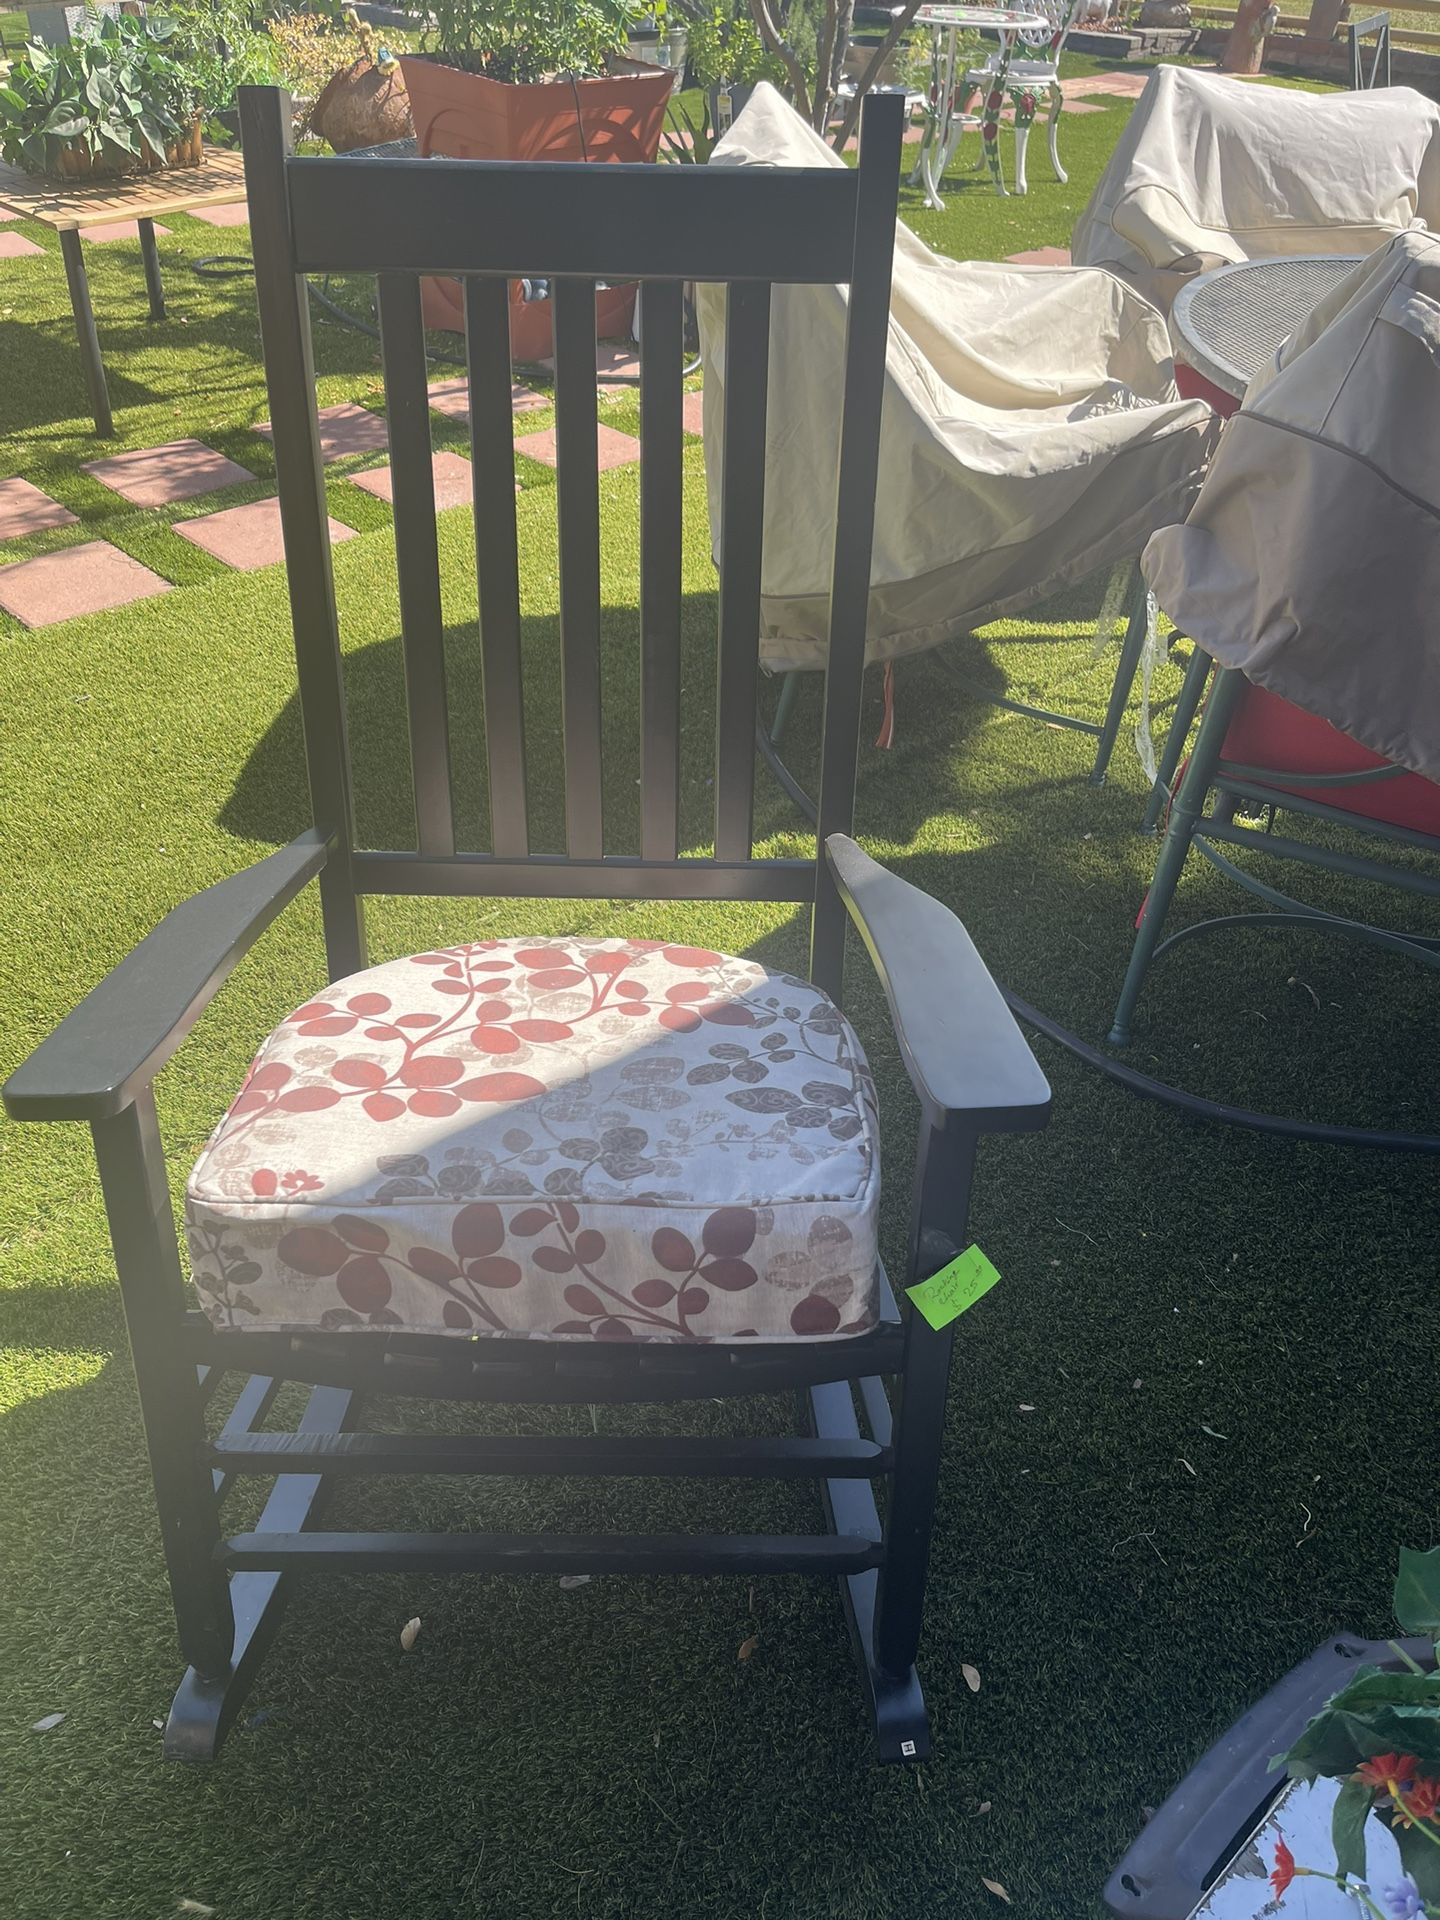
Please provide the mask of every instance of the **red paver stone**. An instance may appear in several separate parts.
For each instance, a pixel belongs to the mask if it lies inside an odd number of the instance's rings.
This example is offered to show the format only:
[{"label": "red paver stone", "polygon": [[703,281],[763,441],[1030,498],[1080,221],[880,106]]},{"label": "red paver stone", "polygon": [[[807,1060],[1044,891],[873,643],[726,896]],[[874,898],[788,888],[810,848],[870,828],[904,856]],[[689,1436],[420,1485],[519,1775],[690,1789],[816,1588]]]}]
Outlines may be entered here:
[{"label": "red paver stone", "polygon": [[0,540],[13,540],[56,527],[74,523],[78,516],[21,477],[0,480]]},{"label": "red paver stone", "polygon": [[[138,221],[130,219],[96,225],[82,229],[82,240],[92,244],[103,244],[115,241],[139,239]],[[171,230],[157,222],[154,227],[156,237],[168,235]]]},{"label": "red paver stone", "polygon": [[1023,251],[1007,257],[1009,263],[1038,266],[1068,266],[1072,263],[1069,248],[1046,247],[1037,250]]},{"label": "red paver stone", "polygon": [[[266,499],[230,508],[174,526],[174,532],[237,570],[252,571],[285,561],[278,499]],[[355,537],[355,530],[332,520],[327,521],[332,545]]]},{"label": "red paver stone", "polygon": [[622,391],[639,388],[640,364],[638,349],[634,347],[609,345],[596,347],[597,384],[605,391]]},{"label": "red paver stone", "polygon": [[[433,384],[429,390],[429,403],[432,409],[448,417],[459,420],[469,419],[468,379],[461,377]],[[547,398],[517,383],[512,383],[511,394],[512,412],[530,411],[548,405]]]},{"label": "red paver stone", "polygon": [[0,259],[42,254],[45,250],[17,232],[0,232]]},{"label": "red paver stone", "polygon": [[[361,453],[384,451],[389,444],[385,422],[371,411],[350,402],[320,409],[318,414],[322,459],[330,460]],[[272,434],[270,422],[263,422],[254,430],[268,437]]]},{"label": "red paver stone", "polygon": [[[602,472],[636,463],[640,455],[640,442],[634,437],[600,423],[597,428],[598,470]],[[552,468],[559,465],[554,428],[520,437],[515,442],[517,451]]]},{"label": "red paver stone", "polygon": [[248,205],[244,200],[235,203],[211,207],[189,209],[191,217],[215,228],[233,228],[248,225],[249,221]]},{"label": "red paver stone", "polygon": [[147,507],[163,506],[255,479],[254,474],[194,439],[184,439],[155,448],[143,449],[82,464],[82,470],[134,504]]},{"label": "red paver stone", "polygon": [[684,431],[689,434],[703,437],[703,393],[699,391],[685,393],[682,403],[682,420]]},{"label": "red paver stone", "polygon": [[170,591],[170,584],[106,541],[93,541],[0,568],[0,605],[28,627],[35,628],[114,608]]},{"label": "red paver stone", "polygon": [[1075,114],[1087,114],[1100,113],[1106,111],[1105,107],[1096,102],[1081,100],[1067,100],[1062,103],[1062,113]]},{"label": "red paver stone", "polygon": [[[472,467],[468,460],[450,451],[440,451],[431,456],[436,510],[470,504],[472,497]],[[394,474],[392,466],[386,465],[351,476],[354,484],[376,497],[394,503]]]}]

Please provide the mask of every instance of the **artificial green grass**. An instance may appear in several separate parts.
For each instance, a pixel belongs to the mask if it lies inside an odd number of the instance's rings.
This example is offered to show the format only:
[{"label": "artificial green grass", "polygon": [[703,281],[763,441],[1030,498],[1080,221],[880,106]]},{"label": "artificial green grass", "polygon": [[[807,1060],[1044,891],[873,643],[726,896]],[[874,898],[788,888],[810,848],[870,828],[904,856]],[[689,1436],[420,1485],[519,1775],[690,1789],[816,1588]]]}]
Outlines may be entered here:
[{"label": "artificial green grass", "polygon": [[[164,1765],[155,1729],[179,1674],[126,1346],[87,1138],[71,1126],[0,1129],[0,1767],[0,1910],[21,1920],[161,1920],[191,1899],[229,1920],[418,1920],[695,1915],[707,1920],[943,1920],[1000,1911],[982,1875],[1043,1920],[1093,1914],[1110,1863],[1191,1760],[1259,1689],[1336,1627],[1385,1632],[1394,1546],[1432,1544],[1437,1516],[1426,1451],[1436,1233],[1431,1165],[1200,1128],[1123,1095],[1042,1043],[1057,1102],[1048,1133],[984,1149],[973,1228],[1005,1279],[961,1327],[922,1671],[936,1724],[936,1759],[919,1773],[875,1769],[834,1589],[787,1579],[759,1582],[334,1579],[300,1591],[239,1729],[212,1770]],[[4,708],[0,1012],[7,1068],[176,901],[308,825],[283,575],[233,575],[75,471],[92,456],[57,257],[5,263],[0,472],[23,472],[79,512],[83,525],[4,556],[103,534],[178,583],[165,598],[37,634],[0,628]],[[1093,1039],[1107,1026],[1155,847],[1137,836],[1143,781],[1125,744],[1104,790],[1089,788],[1087,743],[984,705],[928,658],[902,668],[897,748],[863,755],[858,828],[875,853],[959,910],[1001,978]],[[1211,1095],[1322,1117],[1432,1128],[1433,984],[1396,958],[1313,937],[1220,935],[1183,947],[1153,974],[1132,1059]],[[94,284],[124,447],[195,434],[272,482],[249,287],[188,277],[187,256],[243,249],[244,237],[178,219],[164,250],[176,318],[149,327],[135,248],[96,249]],[[335,1519],[418,1525],[814,1525],[802,1487],[398,1482],[344,1488]],[[362,532],[334,554],[366,836],[403,846],[410,811],[389,510],[335,479],[331,511]],[[324,977],[315,900],[304,896],[257,945],[160,1083],[175,1187],[265,1031]],[[804,928],[785,910],[391,901],[370,912],[376,960],[445,939],[523,931],[663,932],[802,965]],[[1065,121],[1066,190],[1036,156],[1029,200],[1002,202],[961,178],[929,238],[976,257],[1063,241],[1127,108]],[[636,819],[636,472],[603,478],[608,841],[628,846]],[[553,476],[527,463],[520,503],[535,835],[559,839]],[[976,677],[1098,715],[1111,665],[1090,663],[1094,587],[965,649]],[[714,607],[697,444],[687,452],[684,825],[689,845],[705,843]],[[441,518],[461,820],[483,833],[469,513]],[[913,1109],[863,957],[852,956],[853,1009],[882,1084],[890,1251],[903,1231]],[[321,402],[381,397],[370,342],[320,325]],[[738,1404],[636,1413],[652,1430],[767,1428],[791,1409]],[[1187,873],[1174,924],[1243,905],[1215,875]],[[762,779],[759,829],[772,851],[800,847],[796,819]],[[796,767],[810,768],[819,689],[806,685],[793,728]],[[1309,898],[1400,916],[1356,887],[1309,879]],[[457,1425],[463,1413],[393,1405],[377,1419]],[[500,1430],[551,1416],[505,1408],[481,1417]]]}]

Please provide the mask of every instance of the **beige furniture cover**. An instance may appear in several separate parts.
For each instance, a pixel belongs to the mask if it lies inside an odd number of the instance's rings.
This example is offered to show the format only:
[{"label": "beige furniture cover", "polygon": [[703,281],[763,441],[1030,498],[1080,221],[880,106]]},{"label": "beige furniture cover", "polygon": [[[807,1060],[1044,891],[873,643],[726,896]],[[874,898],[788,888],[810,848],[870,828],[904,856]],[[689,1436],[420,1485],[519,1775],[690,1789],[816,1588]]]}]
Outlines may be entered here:
[{"label": "beige furniture cover", "polygon": [[[1128,555],[1137,555],[1154,529],[1183,517],[1208,454],[1215,427],[1204,405],[1177,400],[1164,321],[1110,273],[953,261],[934,254],[900,224],[897,234],[869,618],[868,657],[880,660],[935,646]],[[767,667],[822,668],[828,613],[846,306],[841,287],[776,287],[772,307],[761,650]],[[716,150],[712,166],[833,167],[844,164],[770,86],[761,84]],[[714,286],[699,288],[707,479],[712,530],[719,526],[724,392],[724,295]]]},{"label": "beige furniture cover", "polygon": [[1378,251],[1328,298],[1280,354],[1277,369],[1252,385],[1242,410],[1228,423],[1208,477],[1186,523],[1155,534],[1142,563],[1162,608],[1219,661],[1414,772],[1440,781],[1440,239],[1410,232]]},{"label": "beige furniture cover", "polygon": [[1440,229],[1440,106],[1407,87],[1321,95],[1177,67],[1157,67],[1073,232],[1074,263],[1109,266],[1168,314],[1175,293],[1188,275],[1208,267],[1262,257],[1317,253],[1368,254],[1394,234],[1421,222]]}]

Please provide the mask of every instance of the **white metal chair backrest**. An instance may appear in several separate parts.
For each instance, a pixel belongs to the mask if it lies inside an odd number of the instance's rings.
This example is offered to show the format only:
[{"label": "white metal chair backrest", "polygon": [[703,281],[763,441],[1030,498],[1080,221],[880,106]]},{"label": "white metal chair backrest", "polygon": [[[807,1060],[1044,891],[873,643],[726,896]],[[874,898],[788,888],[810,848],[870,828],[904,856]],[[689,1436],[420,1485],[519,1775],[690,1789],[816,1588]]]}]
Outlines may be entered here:
[{"label": "white metal chair backrest", "polygon": [[1073,28],[1088,0],[1024,0],[1025,10],[1042,14],[1048,24],[1044,28],[1038,27],[1022,30],[1017,37],[1026,48],[1047,51],[1051,61],[1058,61],[1069,33]]}]

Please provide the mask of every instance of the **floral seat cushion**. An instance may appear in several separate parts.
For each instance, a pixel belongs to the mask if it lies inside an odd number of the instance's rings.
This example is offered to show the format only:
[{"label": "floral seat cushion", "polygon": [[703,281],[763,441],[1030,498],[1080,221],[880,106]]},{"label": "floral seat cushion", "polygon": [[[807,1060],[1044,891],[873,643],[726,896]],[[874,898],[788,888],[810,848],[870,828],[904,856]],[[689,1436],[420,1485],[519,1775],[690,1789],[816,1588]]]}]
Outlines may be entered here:
[{"label": "floral seat cushion", "polygon": [[873,1090],[861,1045],[835,1005],[816,987],[748,961],[690,947],[642,941],[491,941],[409,957],[350,976],[299,1008],[270,1036],[192,1173],[184,1207],[193,1274],[204,1309],[218,1325],[290,1330],[389,1327],[437,1333],[564,1339],[819,1339],[860,1334],[876,1322],[879,1152]]}]

